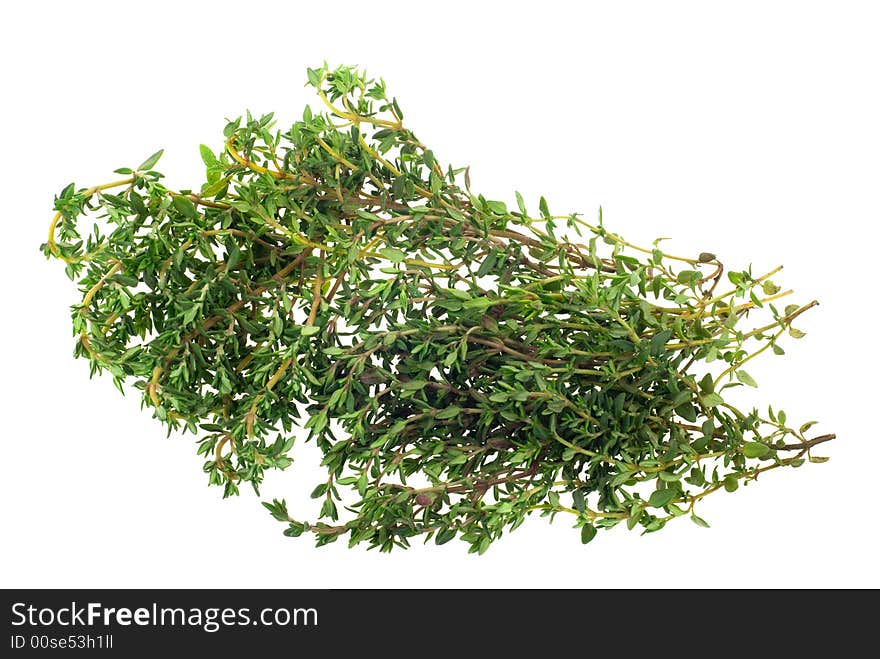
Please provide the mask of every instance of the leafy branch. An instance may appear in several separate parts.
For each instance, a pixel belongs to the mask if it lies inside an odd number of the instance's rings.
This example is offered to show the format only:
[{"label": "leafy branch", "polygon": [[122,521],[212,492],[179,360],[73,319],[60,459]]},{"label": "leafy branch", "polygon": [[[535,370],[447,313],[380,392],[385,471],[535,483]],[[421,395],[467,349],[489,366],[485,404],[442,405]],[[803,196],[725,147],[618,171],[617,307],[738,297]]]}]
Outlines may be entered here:
[{"label": "leafy branch", "polygon": [[750,269],[729,272],[713,253],[683,256],[631,243],[615,233],[576,214],[554,215],[543,197],[533,213],[517,192],[516,210],[471,191],[468,170],[447,167],[405,126],[398,100],[388,96],[385,84],[349,67],[307,71],[324,111],[306,110],[285,132],[276,128],[272,114],[241,117],[226,124],[221,150],[200,146],[207,178],[198,190],[167,188],[156,168],[161,150],[137,167],[116,170],[125,178],[89,188],[65,187],[58,196],[44,253],[61,260],[84,294],[72,314],[76,354],[89,360],[93,373],[109,371],[120,390],[131,379],[156,417],[170,429],[196,433],[208,480],[232,496],[247,482],[257,491],[267,470],[290,467],[297,425],[320,447],[328,477],[312,493],[323,502],[314,524],[291,515],[283,499],[264,504],[292,537],[309,531],[320,545],[345,537],[387,551],[419,537],[442,544],[458,536],[478,553],[530,515],[571,514],[584,542],[617,523],[652,533],[679,515],[707,525],[694,511],[699,500],[721,490],[732,491],[775,468],[825,461],[811,452],[835,435],[806,436],[814,422],[791,428],[783,411],[740,411],[727,395],[739,386],[758,386],[744,366],[764,353],[784,354],[781,341],[805,336],[793,323],[817,302],[776,308],[777,301],[792,294],[772,282],[780,267],[756,277]]}]

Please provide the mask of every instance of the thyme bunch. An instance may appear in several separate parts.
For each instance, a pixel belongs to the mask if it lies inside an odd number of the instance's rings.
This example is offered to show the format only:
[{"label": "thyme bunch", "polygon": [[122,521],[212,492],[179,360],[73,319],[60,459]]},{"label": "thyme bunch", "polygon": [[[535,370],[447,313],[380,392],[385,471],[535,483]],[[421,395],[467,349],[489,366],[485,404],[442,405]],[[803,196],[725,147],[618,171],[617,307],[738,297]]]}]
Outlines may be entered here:
[{"label": "thyme bunch", "polygon": [[802,338],[793,322],[816,304],[777,306],[788,294],[771,279],[779,272],[728,271],[713,253],[682,257],[631,242],[579,214],[552,215],[544,198],[531,210],[517,192],[514,208],[471,191],[468,170],[444,166],[404,123],[402,110],[383,84],[350,67],[325,67],[307,70],[322,105],[283,131],[275,128],[272,114],[241,117],[226,124],[222,149],[200,146],[207,178],[198,188],[171,190],[156,169],[161,150],[136,168],[119,168],[120,180],[89,188],[65,187],[57,197],[45,253],[62,261],[84,295],[72,309],[76,356],[89,360],[92,374],[108,371],[119,389],[132,379],[145,405],[169,429],[196,433],[208,480],[233,496],[245,483],[257,490],[267,470],[291,466],[297,426],[321,449],[327,475],[311,495],[322,502],[315,522],[292,516],[284,499],[263,503],[291,536],[312,533],[320,546],[340,538],[387,550],[421,536],[442,544],[458,536],[477,553],[531,515],[570,515],[585,544],[601,529],[621,524],[650,533],[682,515],[705,527],[694,506],[712,492],[733,491],[769,470],[823,460],[811,451],[834,435],[806,436],[813,422],[791,426],[782,410],[739,410],[728,399],[735,387],[757,385],[744,366],[764,353],[783,354],[782,337]]}]

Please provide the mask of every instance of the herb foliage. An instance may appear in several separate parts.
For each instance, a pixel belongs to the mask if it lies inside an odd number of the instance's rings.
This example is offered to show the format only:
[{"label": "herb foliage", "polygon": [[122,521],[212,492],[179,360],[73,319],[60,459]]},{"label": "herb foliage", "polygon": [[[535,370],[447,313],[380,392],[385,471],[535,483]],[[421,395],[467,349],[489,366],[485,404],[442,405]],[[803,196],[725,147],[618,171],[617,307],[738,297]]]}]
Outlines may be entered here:
[{"label": "herb foliage", "polygon": [[[168,429],[194,432],[209,480],[231,496],[247,483],[257,491],[266,471],[290,467],[298,425],[320,447],[328,476],[311,495],[321,503],[316,522],[292,515],[284,500],[263,503],[291,536],[311,533],[320,545],[342,538],[387,550],[421,536],[442,545],[457,536],[478,553],[533,514],[570,515],[584,543],[618,523],[650,533],[682,515],[705,527],[694,506],[710,493],[735,490],[768,470],[820,461],[810,450],[834,435],[806,438],[812,422],[791,426],[783,410],[741,411],[728,400],[733,389],[757,384],[745,367],[763,353],[783,354],[782,338],[805,335],[791,323],[816,304],[776,306],[787,294],[770,279],[779,272],[727,271],[713,253],[681,256],[631,244],[619,235],[576,214],[552,215],[544,198],[531,210],[517,192],[514,208],[471,191],[468,170],[447,167],[404,125],[402,109],[383,84],[350,67],[307,71],[324,111],[306,110],[285,132],[274,127],[272,114],[229,121],[220,151],[201,145],[207,180],[196,189],[170,190],[156,168],[161,150],[136,167],[119,169],[120,180],[86,189],[68,185],[58,196],[45,254],[62,260],[84,294],[72,311],[76,355],[89,360],[92,373],[109,371],[120,390],[132,379],[146,405]],[[90,234],[81,231],[86,218],[95,222]]]}]

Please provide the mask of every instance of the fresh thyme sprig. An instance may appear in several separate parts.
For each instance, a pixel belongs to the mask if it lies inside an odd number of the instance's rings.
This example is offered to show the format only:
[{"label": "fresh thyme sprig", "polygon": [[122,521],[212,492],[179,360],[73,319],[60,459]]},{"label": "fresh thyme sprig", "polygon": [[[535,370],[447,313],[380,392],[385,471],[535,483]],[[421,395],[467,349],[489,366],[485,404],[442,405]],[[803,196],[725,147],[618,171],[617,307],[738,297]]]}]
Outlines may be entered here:
[{"label": "fresh thyme sprig", "polygon": [[[530,513],[571,515],[585,543],[600,529],[620,524],[653,532],[685,514],[702,526],[694,505],[712,492],[735,489],[773,468],[801,465],[832,434],[807,438],[812,421],[795,428],[781,411],[741,411],[728,400],[732,388],[757,385],[743,366],[768,350],[783,355],[782,336],[803,337],[792,323],[817,302],[778,308],[775,302],[789,295],[772,281],[779,268],[757,277],[749,270],[727,272],[715,255],[678,256],[631,244],[618,235],[575,214],[553,215],[543,197],[532,214],[517,192],[515,210],[471,191],[467,170],[448,168],[403,124],[403,112],[381,82],[352,67],[307,71],[324,108],[320,113],[309,108],[285,133],[273,128],[272,114],[229,121],[220,152],[201,146],[207,180],[197,189],[171,190],[155,169],[161,150],[136,168],[116,170],[124,179],[86,189],[69,185],[57,196],[45,254],[62,260],[84,293],[72,314],[77,356],[89,359],[92,372],[110,371],[118,388],[132,378],[156,417],[169,427],[197,433],[209,480],[231,496],[246,482],[258,489],[266,471],[291,465],[296,426],[302,425],[321,449],[328,477],[312,493],[322,502],[316,523],[291,516],[283,499],[264,504],[292,537],[309,531],[321,545],[343,537],[388,551],[421,535],[442,544],[457,536],[481,553],[507,529],[516,529]],[[78,228],[85,217],[96,221],[89,235]]]}]

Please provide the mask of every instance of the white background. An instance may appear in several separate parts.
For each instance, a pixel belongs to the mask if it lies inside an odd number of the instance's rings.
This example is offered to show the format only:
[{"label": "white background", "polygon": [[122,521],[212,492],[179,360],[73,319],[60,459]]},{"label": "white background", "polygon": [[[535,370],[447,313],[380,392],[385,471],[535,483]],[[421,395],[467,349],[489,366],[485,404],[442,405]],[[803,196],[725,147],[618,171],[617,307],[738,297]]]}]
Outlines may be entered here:
[{"label": "white background", "polygon": [[[2,78],[2,322],[0,326],[2,437],[0,586],[187,587],[355,587],[880,586],[877,504],[877,313],[875,256],[880,208],[880,19],[876,2],[502,3],[477,2],[189,3],[154,1],[142,3],[5,3],[0,11]],[[160,165],[170,187],[187,187],[203,180],[198,143],[220,147],[224,117],[274,111],[283,127],[315,100],[304,86],[306,67],[329,63],[356,63],[385,79],[419,137],[444,161],[470,165],[474,190],[511,202],[516,189],[534,206],[542,193],[556,212],[582,211],[590,219],[602,203],[607,226],[636,243],[671,235],[670,252],[713,251],[734,268],[787,266],[778,283],[797,289],[796,301],[822,300],[800,323],[807,339],[786,341],[787,357],[769,356],[748,369],[762,387],[746,401],[784,407],[790,419],[820,419],[816,432],[838,432],[839,439],[823,447],[831,462],[768,474],[746,489],[709,497],[699,511],[713,526],[702,530],[684,518],[647,537],[615,528],[584,548],[567,520],[533,519],[478,558],[460,542],[384,554],[338,544],[317,551],[307,538],[288,539],[251,494],[223,502],[219,488],[208,488],[192,437],[166,439],[160,425],[139,409],[138,395],[119,396],[108,377],[89,380],[87,362],[73,359],[68,306],[80,298],[59,264],[40,255],[54,194],[72,179],[84,187],[113,179],[112,169],[135,165],[161,146],[167,151]],[[264,494],[296,501],[296,515],[313,519],[315,511],[298,505],[317,480],[311,447],[298,445],[294,467],[267,480]]]}]

